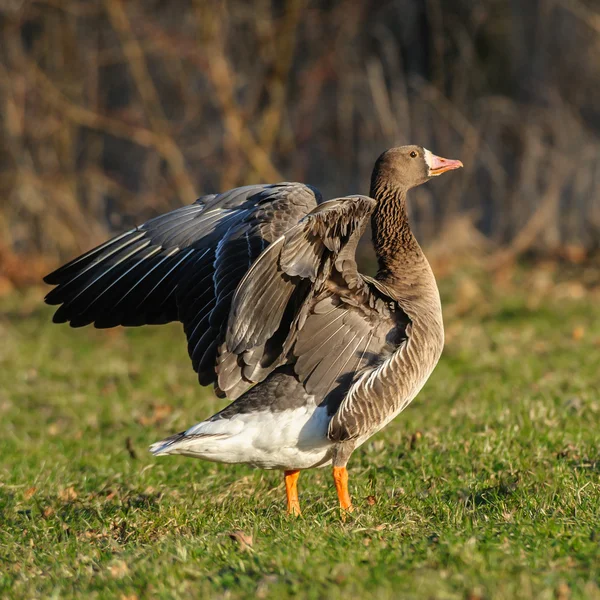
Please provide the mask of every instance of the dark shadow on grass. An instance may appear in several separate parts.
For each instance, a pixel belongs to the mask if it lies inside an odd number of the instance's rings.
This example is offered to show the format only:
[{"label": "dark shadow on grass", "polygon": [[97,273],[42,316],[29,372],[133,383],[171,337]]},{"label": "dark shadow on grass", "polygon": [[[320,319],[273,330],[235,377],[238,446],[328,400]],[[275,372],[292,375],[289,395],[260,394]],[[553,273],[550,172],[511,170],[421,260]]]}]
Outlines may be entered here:
[{"label": "dark shadow on grass", "polygon": [[515,477],[501,482],[497,485],[488,487],[476,492],[465,490],[459,491],[459,497],[463,502],[466,507],[474,508],[491,507],[513,495],[518,487],[519,479]]},{"label": "dark shadow on grass", "polygon": [[162,493],[158,492],[153,494],[141,493],[126,496],[115,502],[109,500],[92,503],[88,501],[75,500],[57,505],[56,497],[34,497],[35,508],[27,507],[17,511],[0,511],[0,516],[5,527],[18,529],[25,527],[33,521],[40,519],[52,520],[56,519],[68,526],[72,526],[76,528],[78,523],[108,523],[119,517],[126,518],[133,511],[141,511],[145,513],[155,515],[159,512]]}]

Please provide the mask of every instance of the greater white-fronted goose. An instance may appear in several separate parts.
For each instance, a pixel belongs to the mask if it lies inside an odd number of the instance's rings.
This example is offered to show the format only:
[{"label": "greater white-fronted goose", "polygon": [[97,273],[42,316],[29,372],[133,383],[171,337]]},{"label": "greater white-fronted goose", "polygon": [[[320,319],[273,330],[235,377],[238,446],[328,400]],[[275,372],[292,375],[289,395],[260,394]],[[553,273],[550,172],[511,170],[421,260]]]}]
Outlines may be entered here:
[{"label": "greater white-fronted goose", "polygon": [[[216,391],[234,401],[214,416],[151,446],[155,455],[180,454],[225,463],[242,463],[285,472],[288,512],[300,513],[296,482],[300,470],[331,464],[341,509],[351,510],[346,466],[351,453],[404,409],[424,385],[439,359],[444,341],[441,305],[434,274],[410,228],[406,210],[407,191],[446,171],[463,166],[460,161],[441,158],[416,145],[387,150],[377,160],[372,174],[371,197],[356,195],[323,202],[318,190],[300,183],[248,186],[201,198],[191,205],[158,217],[99,246],[47,276],[45,282],[58,286],[45,297],[48,304],[61,305],[54,315],[54,322],[69,322],[74,328],[92,323],[97,327],[152,324],[181,320],[188,340],[188,350],[202,385],[214,383]],[[375,279],[358,273],[355,249],[370,219],[379,268]]]}]

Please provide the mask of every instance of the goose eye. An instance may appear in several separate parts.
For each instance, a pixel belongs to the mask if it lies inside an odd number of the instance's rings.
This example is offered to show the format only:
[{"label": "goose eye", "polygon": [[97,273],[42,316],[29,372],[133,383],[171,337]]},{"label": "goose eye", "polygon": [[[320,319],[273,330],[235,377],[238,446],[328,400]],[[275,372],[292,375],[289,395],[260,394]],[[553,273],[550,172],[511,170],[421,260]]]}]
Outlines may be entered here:
[{"label": "goose eye", "polygon": [[411,158],[415,158],[417,156],[417,152],[415,151],[411,151],[410,156]]}]

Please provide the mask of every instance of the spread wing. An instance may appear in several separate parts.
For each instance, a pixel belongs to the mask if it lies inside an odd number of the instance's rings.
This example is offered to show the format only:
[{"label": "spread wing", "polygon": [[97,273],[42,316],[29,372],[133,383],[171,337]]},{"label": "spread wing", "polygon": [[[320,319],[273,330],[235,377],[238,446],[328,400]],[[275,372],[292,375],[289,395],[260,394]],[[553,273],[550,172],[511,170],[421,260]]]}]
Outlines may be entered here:
[{"label": "spread wing", "polygon": [[47,304],[60,305],[54,316],[54,322],[70,322],[71,326],[78,327],[93,323],[97,328],[165,323],[178,320],[182,322],[188,339],[189,352],[202,384],[206,385],[215,379],[215,365],[219,336],[223,334],[234,290],[254,261],[266,247],[316,207],[321,198],[317,190],[299,183],[282,183],[271,185],[255,185],[237,188],[221,194],[202,197],[193,204],[160,216],[97,247],[46,276],[45,282],[57,286],[46,297]]},{"label": "spread wing", "polygon": [[358,273],[355,258],[357,244],[365,229],[376,203],[372,198],[355,196],[325,202],[273,243],[259,258],[238,286],[233,299],[224,348],[222,348],[217,369],[219,386],[230,398],[235,399],[282,364],[291,364],[308,393],[326,402],[331,414],[337,410],[351,384],[369,366],[380,362],[393,352],[404,339],[408,318],[381,283]]}]

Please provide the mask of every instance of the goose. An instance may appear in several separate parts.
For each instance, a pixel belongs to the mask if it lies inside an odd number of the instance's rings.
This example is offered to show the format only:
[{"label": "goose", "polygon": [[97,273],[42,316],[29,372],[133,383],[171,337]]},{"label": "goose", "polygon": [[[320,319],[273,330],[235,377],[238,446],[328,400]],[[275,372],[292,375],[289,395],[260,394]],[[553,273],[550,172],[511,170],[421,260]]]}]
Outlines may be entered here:
[{"label": "goose", "polygon": [[[47,275],[44,281],[54,286],[44,300],[58,307],[52,321],[78,327],[93,324],[99,328],[182,322],[190,356],[201,386],[213,384],[217,395],[232,401],[225,409],[187,429],[149,446],[153,455],[182,455],[224,463],[238,463],[283,471],[289,513],[299,516],[298,477],[302,470],[331,465],[341,511],[351,511],[347,465],[352,452],[393,419],[415,398],[436,366],[445,341],[440,298],[433,271],[412,232],[407,215],[407,191],[445,172],[462,167],[462,162],[438,157],[423,147],[411,145],[389,149],[379,156],[372,172],[370,196],[352,195],[325,201],[317,189],[299,182],[251,185],[201,197],[196,202],[153,219],[102,244]],[[370,220],[378,270],[374,278],[358,272],[355,252]]]}]

